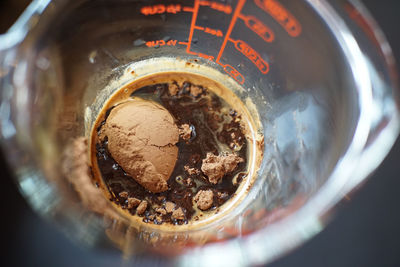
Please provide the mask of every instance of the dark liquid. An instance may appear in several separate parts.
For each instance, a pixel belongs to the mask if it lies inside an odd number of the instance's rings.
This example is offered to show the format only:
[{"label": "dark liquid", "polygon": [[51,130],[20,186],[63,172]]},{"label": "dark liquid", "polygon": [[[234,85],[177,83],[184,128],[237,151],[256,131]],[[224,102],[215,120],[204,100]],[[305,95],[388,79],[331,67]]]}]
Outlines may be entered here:
[{"label": "dark liquid", "polygon": [[[166,223],[179,224],[188,223],[190,219],[198,220],[202,214],[197,214],[192,200],[198,191],[210,189],[214,192],[213,204],[210,210],[215,210],[232,197],[243,179],[247,174],[248,146],[241,123],[241,116],[222,99],[212,92],[203,87],[203,94],[195,97],[189,93],[190,84],[186,82],[181,86],[179,94],[172,96],[168,93],[168,84],[159,84],[143,87],[133,92],[132,98],[138,97],[149,100],[155,101],[163,105],[174,117],[177,125],[189,124],[192,130],[192,134],[189,141],[180,140],[177,145],[179,149],[178,158],[175,168],[168,182],[169,189],[161,193],[152,193],[146,190],[132,178],[126,174],[123,170],[113,159],[107,148],[107,139],[102,143],[96,143],[96,154],[98,166],[104,182],[111,195],[111,200],[122,208],[127,209],[133,216],[136,212],[136,208],[128,209],[127,198],[118,194],[126,191],[130,197],[134,197],[148,202],[147,210],[143,215],[143,221],[158,224]],[[226,151],[230,152],[234,150],[245,161],[238,165],[234,172],[225,175],[220,183],[215,185],[210,183],[202,173],[190,175],[184,170],[184,166],[200,170],[202,162],[208,152],[216,154],[222,153],[221,147]],[[168,201],[175,203],[177,207],[181,207],[185,215],[183,220],[171,218],[171,214],[159,214],[155,211],[155,207],[161,207]],[[99,132],[113,106],[106,111],[105,118],[97,129]]]}]

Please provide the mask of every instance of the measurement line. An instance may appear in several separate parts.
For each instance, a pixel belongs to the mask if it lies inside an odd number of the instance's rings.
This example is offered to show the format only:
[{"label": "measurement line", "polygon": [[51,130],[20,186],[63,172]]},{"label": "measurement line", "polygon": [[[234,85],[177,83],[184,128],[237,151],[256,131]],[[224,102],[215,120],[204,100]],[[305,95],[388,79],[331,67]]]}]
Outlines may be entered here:
[{"label": "measurement line", "polygon": [[247,20],[246,16],[244,16],[244,15],[240,13],[238,16],[238,18],[239,18],[245,21]]},{"label": "measurement line", "polygon": [[183,7],[183,11],[188,12],[193,12],[193,8],[191,7]]},{"label": "measurement line", "polygon": [[199,9],[200,2],[199,0],[195,0],[194,3],[192,19],[191,24],[189,36],[188,38],[187,53],[192,54],[194,53],[190,51],[192,39],[193,37],[193,33],[195,28],[195,24],[196,22]]},{"label": "measurement line", "polygon": [[237,19],[239,17],[240,13],[240,12],[246,1],[247,0],[239,0],[233,15],[228,29],[225,35],[225,37],[222,45],[221,46],[219,53],[217,57],[216,62],[219,63],[220,58],[221,58],[231,33],[233,29]]}]

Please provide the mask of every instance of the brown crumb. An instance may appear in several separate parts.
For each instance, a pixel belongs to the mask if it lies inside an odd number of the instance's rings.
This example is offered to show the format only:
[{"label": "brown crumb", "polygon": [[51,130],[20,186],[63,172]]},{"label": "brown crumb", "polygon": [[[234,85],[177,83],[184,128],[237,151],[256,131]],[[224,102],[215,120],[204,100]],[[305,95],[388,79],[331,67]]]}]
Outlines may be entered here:
[{"label": "brown crumb", "polygon": [[166,215],[167,213],[165,209],[161,207],[159,208],[157,208],[155,209],[157,213],[161,214],[162,215]]},{"label": "brown crumb", "polygon": [[191,129],[189,124],[182,124],[179,128],[179,134],[182,139],[186,141],[189,141],[191,137],[192,129]]},{"label": "brown crumb", "polygon": [[148,201],[141,201],[138,207],[137,208],[137,214],[140,215],[141,215],[146,211],[148,203],[146,202]]},{"label": "brown crumb", "polygon": [[179,91],[179,86],[177,84],[173,83],[171,83],[170,85],[169,83],[168,90],[170,95],[173,96],[177,95]]},{"label": "brown crumb", "polygon": [[172,202],[169,201],[165,203],[165,209],[167,213],[172,213],[174,208],[175,208],[175,204]]},{"label": "brown crumb", "polygon": [[186,178],[188,179],[183,180],[183,182],[186,186],[190,186],[192,183],[194,181],[190,178]]},{"label": "brown crumb", "polygon": [[135,198],[128,198],[128,209],[130,209],[136,207],[140,204],[141,201],[139,199]]},{"label": "brown crumb", "polygon": [[120,192],[119,195],[121,198],[128,198],[128,192],[124,191],[122,192]]},{"label": "brown crumb", "polygon": [[201,169],[204,174],[208,177],[209,181],[213,184],[217,184],[222,178],[226,174],[232,172],[236,168],[238,164],[244,161],[242,158],[233,153],[228,154],[219,156],[217,156],[211,153],[207,153],[206,159],[203,159]]},{"label": "brown crumb", "polygon": [[200,190],[196,195],[194,198],[194,200],[197,204],[198,208],[203,211],[208,209],[211,208],[211,207],[213,203],[213,192],[210,190]]},{"label": "brown crumb", "polygon": [[200,173],[200,171],[199,170],[195,168],[190,168],[187,164],[185,167],[184,165],[184,170],[190,175],[199,175]]},{"label": "brown crumb", "polygon": [[233,171],[237,166],[239,163],[244,162],[244,160],[235,154],[232,153],[225,156],[223,156],[223,164],[227,173],[229,173]]},{"label": "brown crumb", "polygon": [[181,207],[179,207],[179,208],[173,211],[172,216],[173,219],[182,220],[185,218],[185,215]]},{"label": "brown crumb", "polygon": [[199,86],[193,85],[193,83],[190,87],[190,94],[194,96],[195,97],[197,97],[203,93],[203,89]]},{"label": "brown crumb", "polygon": [[163,222],[163,220],[161,216],[156,216],[156,221],[160,224],[164,223]]}]

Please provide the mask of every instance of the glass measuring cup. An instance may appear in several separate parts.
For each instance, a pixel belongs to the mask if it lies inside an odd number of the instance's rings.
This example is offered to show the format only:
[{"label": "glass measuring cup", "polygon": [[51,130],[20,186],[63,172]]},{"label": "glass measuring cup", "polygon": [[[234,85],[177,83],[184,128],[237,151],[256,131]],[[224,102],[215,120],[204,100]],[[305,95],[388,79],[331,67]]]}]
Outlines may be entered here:
[{"label": "glass measuring cup", "polygon": [[[264,262],[273,258],[303,241],[322,228],[321,216],[374,169],[387,152],[398,132],[398,110],[391,57],[387,45],[359,3],[354,1],[235,1],[230,2],[200,1],[189,2],[94,1],[38,1],[33,3],[16,25],[0,41],[2,48],[2,123],[3,149],[9,153],[11,163],[15,168],[22,191],[37,210],[58,220],[90,243],[107,243],[101,235],[108,226],[89,212],[81,214],[81,207],[59,183],[58,159],[69,138],[85,134],[86,108],[91,106],[99,92],[122,73],[133,62],[147,62],[151,59],[165,57],[176,61],[183,60],[209,67],[225,75],[227,80],[246,89],[236,94],[243,99],[249,98],[255,104],[262,123],[265,140],[265,153],[257,181],[242,204],[223,221],[198,232],[209,237],[207,245],[200,248],[194,233],[175,233],[171,236],[178,241],[168,243],[173,249],[180,248],[178,259],[182,263],[195,257],[206,262],[220,260],[214,255],[224,249],[234,264]],[[137,252],[147,237],[161,238],[158,232],[150,232],[144,229],[138,234],[127,235],[129,228],[122,219],[112,230],[121,236],[128,253]],[[157,71],[173,71],[172,64],[158,67]],[[145,248],[145,252],[154,252],[154,248]],[[91,109],[94,118],[96,114],[95,109]]]}]

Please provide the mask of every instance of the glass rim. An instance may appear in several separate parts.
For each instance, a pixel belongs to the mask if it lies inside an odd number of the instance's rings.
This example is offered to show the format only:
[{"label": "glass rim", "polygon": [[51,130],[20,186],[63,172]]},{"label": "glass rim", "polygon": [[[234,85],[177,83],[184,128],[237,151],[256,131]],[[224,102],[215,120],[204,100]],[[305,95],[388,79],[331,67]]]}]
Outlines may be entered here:
[{"label": "glass rim", "polygon": [[[187,264],[192,257],[200,256],[205,259],[209,258],[206,254],[213,255],[209,250],[217,251],[222,248],[228,251],[230,256],[229,261],[235,266],[241,263],[245,264],[243,254],[237,251],[245,251],[253,264],[262,263],[272,260],[309,239],[322,230],[324,226],[323,217],[347,194],[363,181],[374,171],[387,155],[398,136],[400,129],[400,111],[398,105],[388,123],[372,144],[367,145],[367,140],[371,129],[370,108],[373,99],[371,78],[364,58],[355,38],[343,19],[330,4],[328,0],[305,0],[319,16],[323,18],[343,50],[349,61],[353,77],[357,85],[361,110],[354,136],[347,150],[319,191],[308,200],[305,204],[292,214],[248,235],[221,243],[211,244],[201,248],[190,249],[176,260],[183,265]],[[0,52],[16,46],[23,41],[27,34],[35,25],[33,17],[41,14],[53,0],[34,0],[27,8],[10,29],[4,34],[0,35]],[[378,35],[381,46],[386,45],[387,41],[366,9],[359,0],[345,0],[352,3],[364,18],[374,26],[374,34]],[[385,48],[384,53],[388,62],[394,59],[389,48]],[[398,90],[397,84],[393,81],[393,88]],[[268,235],[269,242],[262,242]],[[366,166],[362,169],[358,166]]]}]

